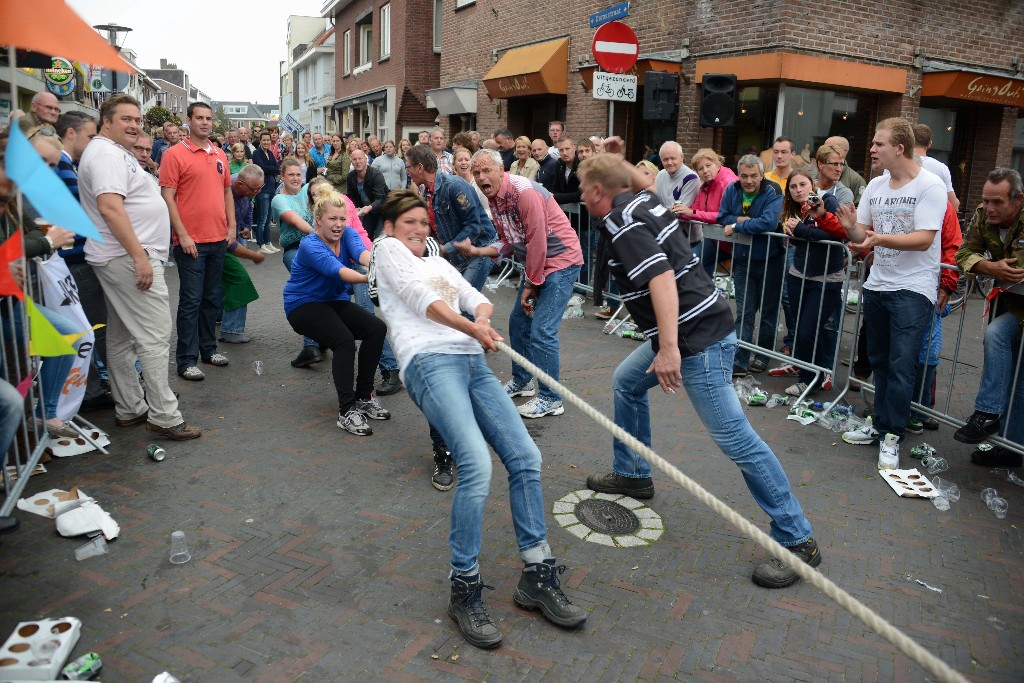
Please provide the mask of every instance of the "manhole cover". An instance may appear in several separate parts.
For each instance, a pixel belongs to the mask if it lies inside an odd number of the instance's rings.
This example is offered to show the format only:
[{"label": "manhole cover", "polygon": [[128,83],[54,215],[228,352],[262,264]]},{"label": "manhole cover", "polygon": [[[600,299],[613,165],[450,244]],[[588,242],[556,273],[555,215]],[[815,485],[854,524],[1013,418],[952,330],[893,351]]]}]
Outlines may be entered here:
[{"label": "manhole cover", "polygon": [[638,530],[641,522],[634,513],[625,507],[615,502],[603,499],[591,498],[578,502],[575,507],[575,514],[579,521],[591,529],[605,534],[614,535],[630,534]]}]

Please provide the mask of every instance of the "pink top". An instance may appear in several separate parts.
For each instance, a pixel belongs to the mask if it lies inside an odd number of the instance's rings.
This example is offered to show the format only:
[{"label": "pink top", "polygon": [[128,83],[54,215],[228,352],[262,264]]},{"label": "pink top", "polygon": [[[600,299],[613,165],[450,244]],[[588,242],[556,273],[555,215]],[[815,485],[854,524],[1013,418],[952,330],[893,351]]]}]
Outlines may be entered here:
[{"label": "pink top", "polygon": [[725,190],[728,185],[737,181],[737,176],[730,168],[722,166],[714,179],[707,183],[701,185],[691,207],[693,211],[692,219],[704,223],[713,224],[717,222],[718,211]]},{"label": "pink top", "polygon": [[525,265],[526,278],[533,284],[541,285],[549,274],[574,265],[583,265],[583,257],[580,242],[567,217],[549,191],[541,185],[524,177],[504,173],[500,188],[496,196],[489,201],[494,223],[501,241],[505,243]]},{"label": "pink top", "polygon": [[348,226],[353,228],[359,235],[366,249],[372,249],[372,243],[362,224],[358,211],[351,199],[346,194],[341,194],[344,200],[347,208],[347,214],[348,218],[347,222]]}]

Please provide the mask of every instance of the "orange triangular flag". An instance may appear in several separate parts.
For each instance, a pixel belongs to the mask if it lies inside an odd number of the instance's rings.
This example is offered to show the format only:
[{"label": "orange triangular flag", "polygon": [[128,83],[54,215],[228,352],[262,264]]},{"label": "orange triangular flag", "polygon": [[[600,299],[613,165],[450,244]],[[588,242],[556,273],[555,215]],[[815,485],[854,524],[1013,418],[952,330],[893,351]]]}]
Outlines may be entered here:
[{"label": "orange triangular flag", "polygon": [[15,281],[10,272],[9,263],[22,258],[23,251],[22,244],[22,236],[20,232],[16,232],[0,246],[0,295],[9,295],[14,296],[18,299],[24,301],[24,293]]}]

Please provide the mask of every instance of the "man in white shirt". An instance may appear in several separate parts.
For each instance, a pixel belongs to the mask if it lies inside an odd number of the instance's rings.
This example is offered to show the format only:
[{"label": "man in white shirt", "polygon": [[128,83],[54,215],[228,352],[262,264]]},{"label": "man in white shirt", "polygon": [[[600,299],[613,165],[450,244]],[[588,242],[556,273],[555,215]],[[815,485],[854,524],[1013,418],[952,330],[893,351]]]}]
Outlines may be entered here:
[{"label": "man in white shirt", "polygon": [[933,141],[933,136],[931,128],[924,124],[913,124],[913,129],[915,140],[914,153],[920,157],[922,167],[938,176],[944,182],[948,200],[958,212],[960,203],[957,197],[952,182],[949,167],[937,159],[927,156],[927,152],[931,148]]},{"label": "man in white shirt", "polygon": [[890,118],[878,123],[871,148],[872,166],[889,172],[869,182],[857,208],[840,206],[838,216],[854,248],[860,251],[874,248],[874,260],[868,279],[863,288],[863,301],[869,357],[874,374],[875,385],[874,424],[868,423],[863,429],[844,433],[843,438],[847,443],[869,445],[880,439],[878,469],[893,469],[899,466],[898,442],[902,439],[909,417],[917,362],[923,338],[931,323],[937,300],[941,240],[935,237],[941,229],[947,203],[945,189],[939,177],[921,169],[914,158],[914,135],[909,121],[901,118]]},{"label": "man in white shirt", "polygon": [[[148,430],[178,440],[198,438],[202,432],[187,425],[179,412],[177,399],[168,384],[169,345],[172,334],[168,291],[161,264],[167,258],[170,235],[170,215],[156,182],[142,169],[130,151],[141,132],[141,113],[138,101],[127,95],[116,95],[102,104],[100,132],[84,150],[79,167],[79,187],[81,204],[105,241],[87,240],[84,253],[102,285],[107,309],[107,357],[118,426],[127,427],[147,423]],[[134,364],[137,357],[141,363],[147,386],[144,393]]]}]

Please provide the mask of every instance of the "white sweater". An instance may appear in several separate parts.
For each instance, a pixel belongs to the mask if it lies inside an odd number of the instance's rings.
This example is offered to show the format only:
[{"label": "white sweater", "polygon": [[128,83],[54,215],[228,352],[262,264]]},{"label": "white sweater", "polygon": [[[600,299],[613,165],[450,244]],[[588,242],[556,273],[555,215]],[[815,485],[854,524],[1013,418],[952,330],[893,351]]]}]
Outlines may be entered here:
[{"label": "white sweater", "polygon": [[418,353],[472,354],[483,353],[483,348],[477,340],[459,331],[426,318],[427,308],[436,301],[442,301],[456,312],[465,311],[472,314],[480,304],[491,302],[463,278],[451,264],[440,256],[419,258],[397,239],[390,238],[378,241],[374,247],[374,255],[378,297],[382,314],[388,326],[392,347],[399,363],[401,379],[405,381],[405,369]]}]

